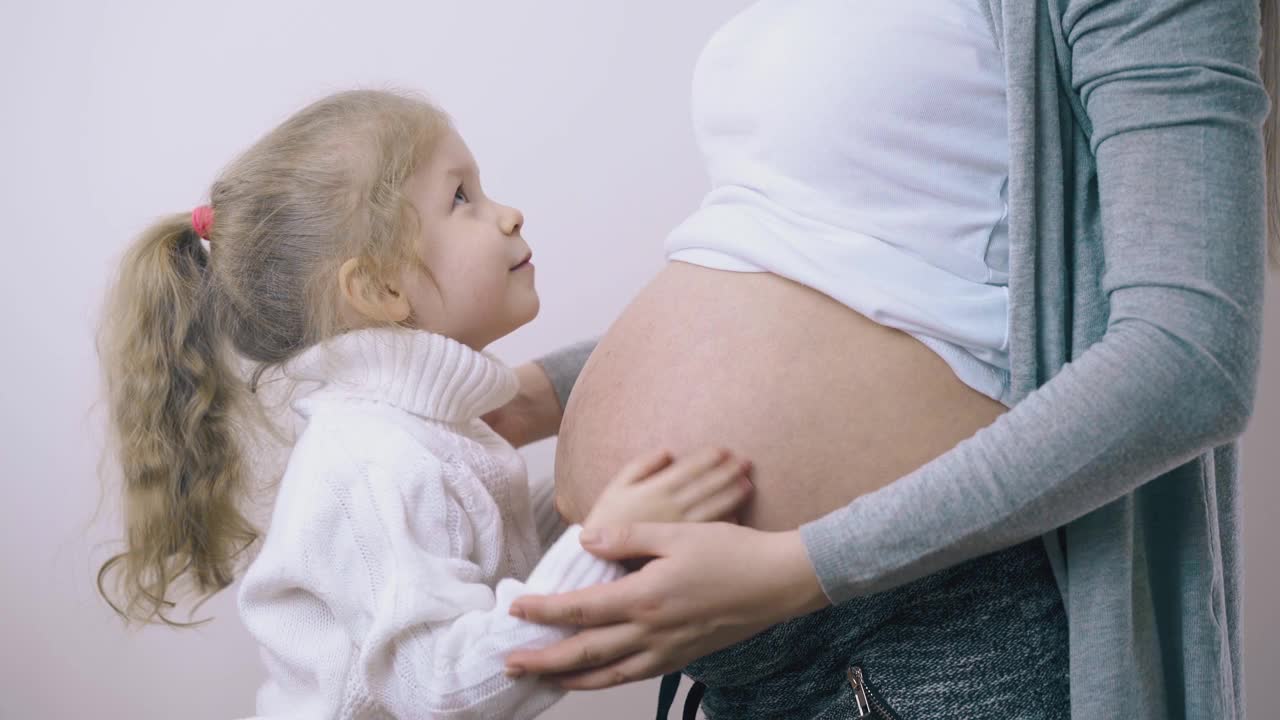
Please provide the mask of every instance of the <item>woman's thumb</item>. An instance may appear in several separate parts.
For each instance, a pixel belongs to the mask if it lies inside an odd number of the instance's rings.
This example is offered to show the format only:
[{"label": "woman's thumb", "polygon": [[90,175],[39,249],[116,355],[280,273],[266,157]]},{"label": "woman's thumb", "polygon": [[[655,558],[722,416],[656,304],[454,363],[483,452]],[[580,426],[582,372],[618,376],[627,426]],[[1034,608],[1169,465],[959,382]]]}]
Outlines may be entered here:
[{"label": "woman's thumb", "polygon": [[579,539],[583,547],[594,555],[603,559],[612,560],[646,557],[656,557],[662,555],[662,549],[673,530],[670,523],[634,523],[620,526],[589,528],[583,529]]}]

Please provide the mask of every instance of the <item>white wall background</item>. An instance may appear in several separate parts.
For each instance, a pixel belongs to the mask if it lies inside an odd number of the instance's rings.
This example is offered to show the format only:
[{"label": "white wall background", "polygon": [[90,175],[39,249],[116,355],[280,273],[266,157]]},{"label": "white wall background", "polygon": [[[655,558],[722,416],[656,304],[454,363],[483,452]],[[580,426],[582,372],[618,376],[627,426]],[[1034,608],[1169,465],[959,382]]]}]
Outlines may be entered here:
[{"label": "white wall background", "polygon": [[[235,617],[231,592],[206,606],[217,621],[196,631],[124,630],[94,592],[93,575],[119,530],[110,502],[98,517],[102,411],[92,336],[100,301],[115,260],[132,236],[154,217],[198,205],[219,168],[259,135],[306,102],[331,91],[360,85],[424,90],[450,111],[481,165],[488,191],[527,213],[526,237],[536,250],[543,309],[539,320],[493,348],[513,363],[602,330],[661,263],[661,238],[699,199],[706,184],[690,131],[688,90],[694,58],[708,35],[747,0],[544,0],[540,2],[247,2],[22,2],[3,0],[0,9],[0,299],[4,349],[0,356],[0,466],[5,491],[0,511],[0,720],[218,718],[247,715],[261,673],[253,646]],[[1272,295],[1263,397],[1246,445],[1250,592],[1247,613],[1251,707],[1255,718],[1280,713],[1278,626],[1280,571],[1270,553],[1280,534],[1268,524],[1280,498],[1275,472],[1280,425],[1280,298]],[[656,681],[617,690],[573,695],[546,715],[551,719],[652,717]],[[549,473],[552,447],[547,442],[528,451],[532,472]]]}]

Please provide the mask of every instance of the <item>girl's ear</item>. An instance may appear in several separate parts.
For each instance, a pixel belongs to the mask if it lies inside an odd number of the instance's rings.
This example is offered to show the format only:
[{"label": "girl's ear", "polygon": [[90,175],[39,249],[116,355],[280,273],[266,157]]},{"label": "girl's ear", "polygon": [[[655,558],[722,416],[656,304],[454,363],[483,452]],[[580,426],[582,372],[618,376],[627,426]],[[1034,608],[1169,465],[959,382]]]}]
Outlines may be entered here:
[{"label": "girl's ear", "polygon": [[360,316],[378,323],[401,323],[408,319],[411,313],[410,303],[396,282],[384,280],[374,275],[366,258],[349,258],[340,268],[338,274],[339,289],[346,304]]}]

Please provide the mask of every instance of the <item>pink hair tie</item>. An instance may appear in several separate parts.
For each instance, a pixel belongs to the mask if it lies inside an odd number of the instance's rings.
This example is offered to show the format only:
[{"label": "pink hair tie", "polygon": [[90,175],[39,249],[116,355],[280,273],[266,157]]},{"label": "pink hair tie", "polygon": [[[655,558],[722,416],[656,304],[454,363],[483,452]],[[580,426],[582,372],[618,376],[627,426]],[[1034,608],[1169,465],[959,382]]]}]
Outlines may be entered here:
[{"label": "pink hair tie", "polygon": [[191,223],[194,230],[199,237],[207,240],[211,231],[214,217],[212,208],[206,204],[193,209],[191,216]]}]

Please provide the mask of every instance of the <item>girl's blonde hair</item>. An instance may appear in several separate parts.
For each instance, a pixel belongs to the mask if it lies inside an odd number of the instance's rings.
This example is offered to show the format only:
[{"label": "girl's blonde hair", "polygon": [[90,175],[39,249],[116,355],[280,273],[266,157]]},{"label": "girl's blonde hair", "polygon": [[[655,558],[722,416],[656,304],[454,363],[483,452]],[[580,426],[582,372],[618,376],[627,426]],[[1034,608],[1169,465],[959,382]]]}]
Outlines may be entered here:
[{"label": "girl's blonde hair", "polygon": [[[97,580],[104,597],[125,619],[181,625],[169,617],[180,589],[190,589],[202,601],[232,582],[240,555],[258,536],[242,509],[248,489],[233,420],[238,403],[266,369],[281,365],[315,343],[341,331],[337,273],[346,258],[362,258],[359,271],[383,278],[411,255],[410,233],[416,231],[416,216],[403,191],[407,181],[450,123],[443,113],[424,101],[390,92],[354,91],[329,96],[298,112],[240,156],[211,187],[213,219],[207,252],[187,213],[164,218],[140,236],[127,253],[107,305],[100,340],[114,445],[123,473],[126,548],[102,565]],[[247,380],[235,356],[255,364]]]}]

